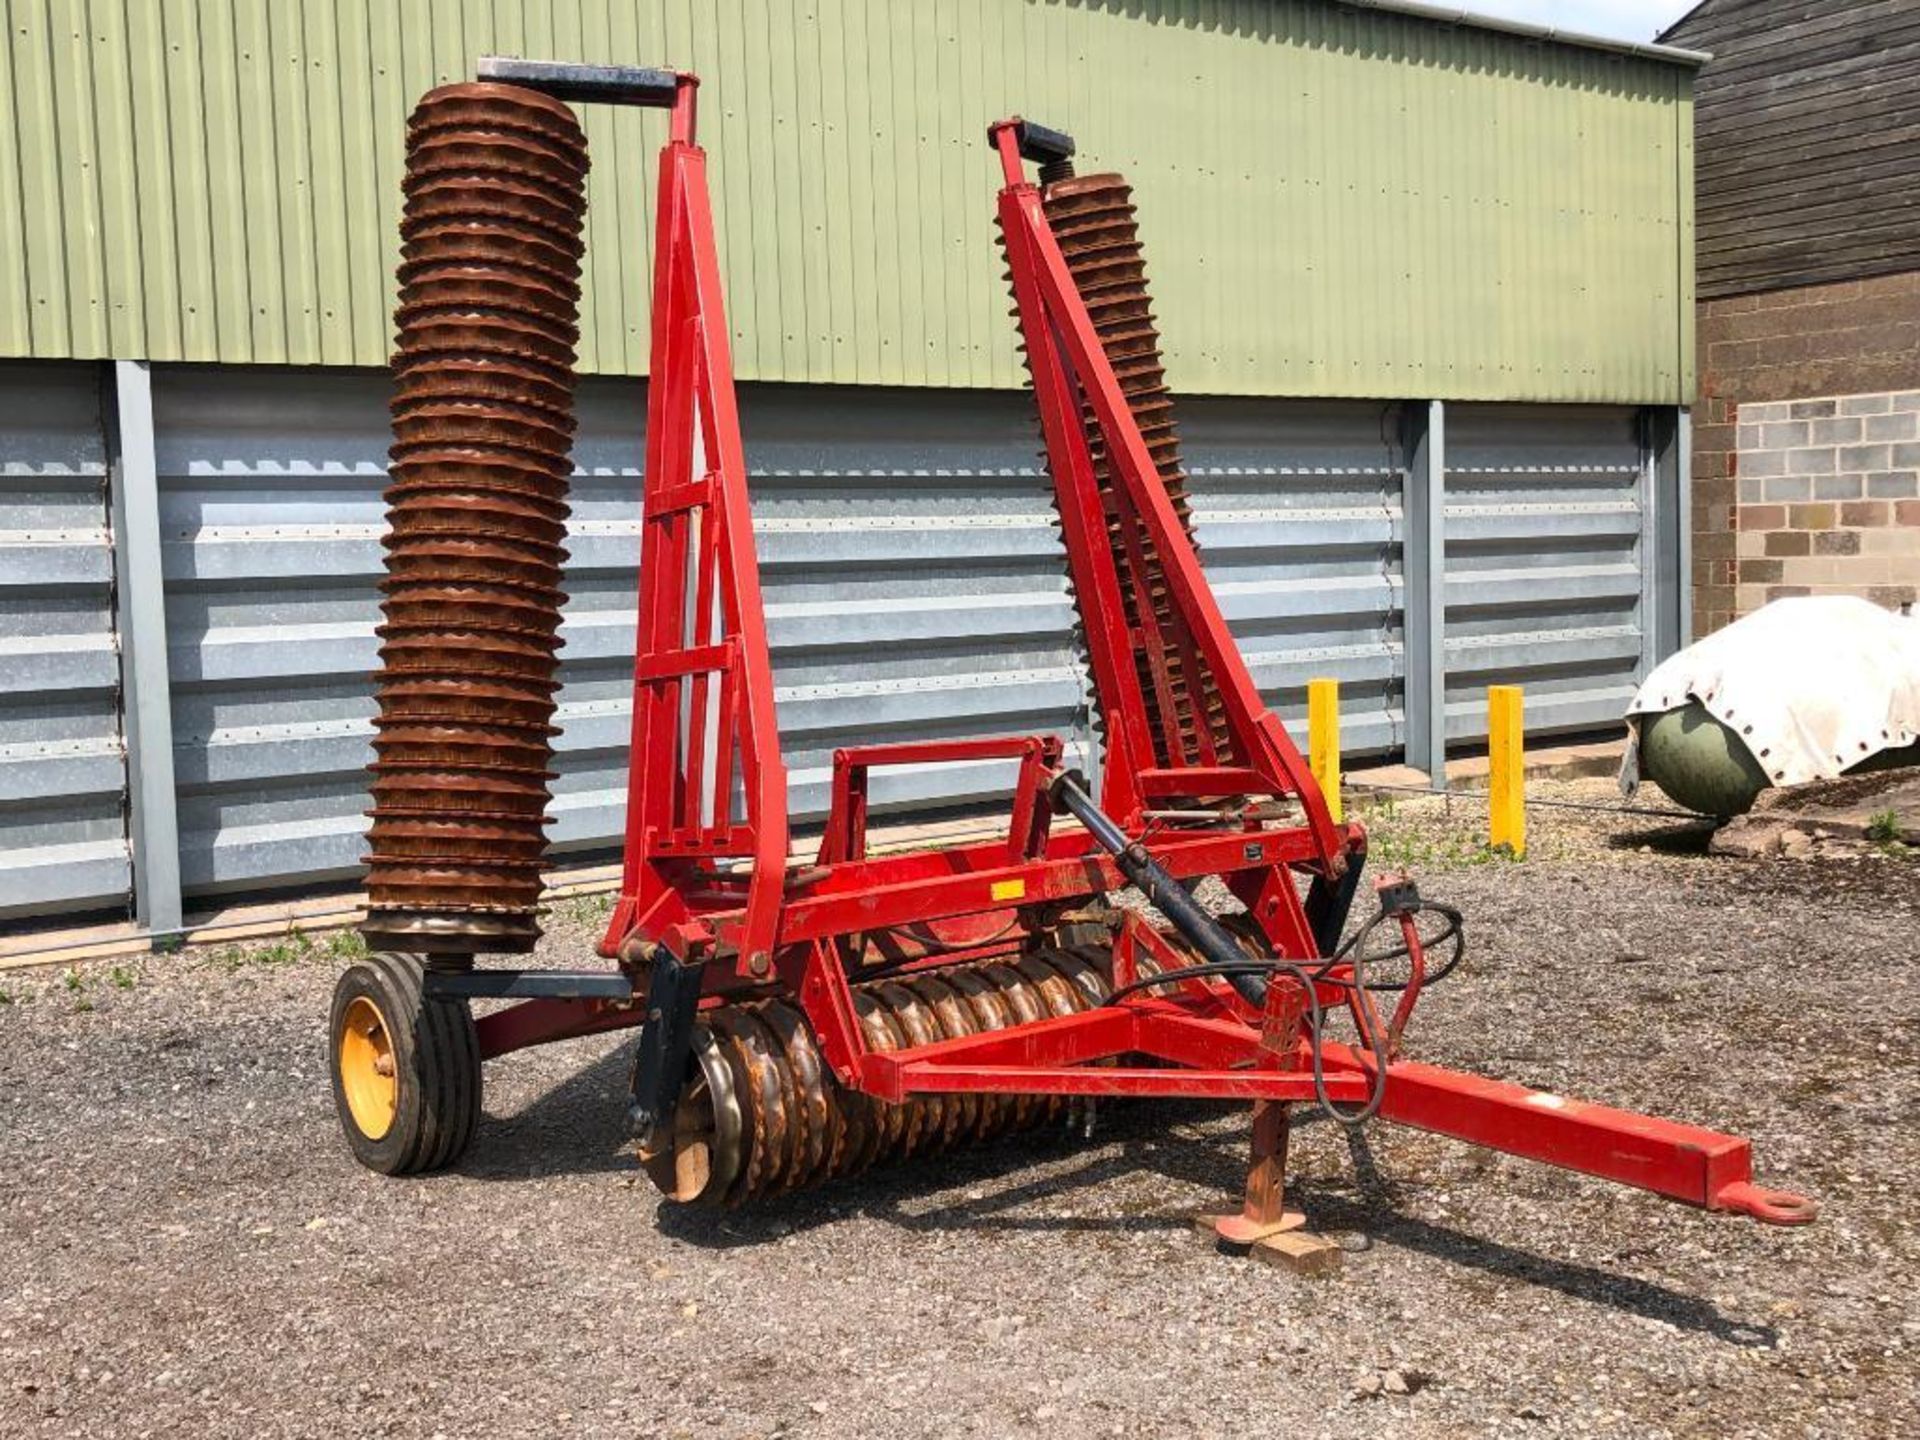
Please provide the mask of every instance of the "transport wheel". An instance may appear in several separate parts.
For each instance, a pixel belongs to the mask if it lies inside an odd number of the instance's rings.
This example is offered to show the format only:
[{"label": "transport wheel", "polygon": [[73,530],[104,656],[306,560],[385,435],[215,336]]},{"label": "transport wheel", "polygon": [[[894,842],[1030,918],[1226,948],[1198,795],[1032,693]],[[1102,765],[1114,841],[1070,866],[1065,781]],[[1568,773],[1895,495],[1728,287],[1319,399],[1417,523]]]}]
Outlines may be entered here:
[{"label": "transport wheel", "polygon": [[340,1123],[355,1157],[371,1170],[388,1175],[414,1174],[442,1168],[457,1160],[470,1142],[480,1111],[481,1063],[475,1026],[466,1000],[428,999],[423,992],[424,961],[416,955],[374,954],[348,968],[336,986],[329,1020],[329,1055],[333,1094]]}]

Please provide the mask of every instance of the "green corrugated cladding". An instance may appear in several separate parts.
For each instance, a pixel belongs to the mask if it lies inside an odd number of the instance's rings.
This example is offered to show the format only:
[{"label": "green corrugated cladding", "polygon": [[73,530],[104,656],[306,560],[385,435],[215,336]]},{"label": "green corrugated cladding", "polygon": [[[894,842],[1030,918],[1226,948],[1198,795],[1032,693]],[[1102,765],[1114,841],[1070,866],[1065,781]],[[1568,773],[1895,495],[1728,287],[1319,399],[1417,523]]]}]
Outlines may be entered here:
[{"label": "green corrugated cladding", "polygon": [[[0,161],[0,354],[263,364],[382,365],[387,355],[404,124],[414,98],[490,53],[687,66],[699,73],[739,375],[788,381],[1010,387],[1021,384],[993,234],[996,169],[983,138],[989,120],[1016,110],[1077,134],[1084,172],[1113,166],[1134,181],[1175,386],[1189,392],[1677,403],[1691,393],[1691,74],[1683,68],[1322,3],[1247,0],[380,0],[1,0],[9,24],[0,56],[0,113],[15,129]],[[594,107],[585,114],[594,164],[582,350],[586,370],[639,373],[646,361],[651,185],[661,117]]]}]

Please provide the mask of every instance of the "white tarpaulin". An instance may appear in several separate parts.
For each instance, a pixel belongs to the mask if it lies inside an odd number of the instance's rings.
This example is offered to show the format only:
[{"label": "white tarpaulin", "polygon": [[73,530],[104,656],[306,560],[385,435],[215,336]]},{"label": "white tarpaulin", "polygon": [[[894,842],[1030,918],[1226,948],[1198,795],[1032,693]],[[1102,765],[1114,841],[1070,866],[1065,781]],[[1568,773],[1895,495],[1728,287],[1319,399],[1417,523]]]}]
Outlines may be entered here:
[{"label": "white tarpaulin", "polygon": [[[1882,750],[1910,745],[1920,733],[1920,617],[1897,614],[1857,597],[1795,597],[1776,601],[1675,654],[1647,676],[1629,708],[1628,717],[1659,714],[1696,699],[1715,718],[1738,734],[1776,786],[1834,777]],[[1638,784],[1637,725],[1632,726],[1622,774],[1623,789]]]}]

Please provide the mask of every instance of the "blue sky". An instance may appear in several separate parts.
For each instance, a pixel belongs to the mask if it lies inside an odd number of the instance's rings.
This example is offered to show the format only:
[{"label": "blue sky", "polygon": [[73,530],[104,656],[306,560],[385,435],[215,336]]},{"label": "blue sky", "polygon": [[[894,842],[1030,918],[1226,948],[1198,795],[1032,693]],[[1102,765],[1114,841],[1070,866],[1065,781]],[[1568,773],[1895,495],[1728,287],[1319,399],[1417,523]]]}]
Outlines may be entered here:
[{"label": "blue sky", "polygon": [[1691,9],[1692,0],[1460,0],[1468,10],[1612,37],[1644,41]]}]

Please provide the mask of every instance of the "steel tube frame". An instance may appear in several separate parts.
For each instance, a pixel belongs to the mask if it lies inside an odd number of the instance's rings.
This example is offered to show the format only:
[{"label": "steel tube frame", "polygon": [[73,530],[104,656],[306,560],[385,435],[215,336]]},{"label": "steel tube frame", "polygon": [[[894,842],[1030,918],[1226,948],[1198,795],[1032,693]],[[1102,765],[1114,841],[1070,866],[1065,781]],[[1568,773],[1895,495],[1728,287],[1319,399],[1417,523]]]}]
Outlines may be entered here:
[{"label": "steel tube frame", "polygon": [[611,956],[643,918],[674,912],[680,890],[699,861],[744,856],[753,861],[737,930],[740,973],[761,978],[770,972],[788,843],[785,770],[776,734],[770,659],[751,524],[745,464],[703,150],[695,143],[697,77],[678,73],[672,94],[669,140],[660,155],[631,761],[623,881],[601,952]]},{"label": "steel tube frame", "polygon": [[[1397,1062],[1388,1066],[1383,1118],[1522,1157],[1658,1193],[1702,1208],[1739,1211],[1773,1223],[1798,1223],[1813,1218],[1814,1206],[1801,1197],[1752,1185],[1749,1141],[1685,1124],[1590,1103],[1505,1082],[1412,1062]],[[1331,1043],[1325,1050],[1329,1063],[1367,1070],[1371,1063],[1364,1054]]]}]

